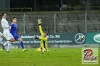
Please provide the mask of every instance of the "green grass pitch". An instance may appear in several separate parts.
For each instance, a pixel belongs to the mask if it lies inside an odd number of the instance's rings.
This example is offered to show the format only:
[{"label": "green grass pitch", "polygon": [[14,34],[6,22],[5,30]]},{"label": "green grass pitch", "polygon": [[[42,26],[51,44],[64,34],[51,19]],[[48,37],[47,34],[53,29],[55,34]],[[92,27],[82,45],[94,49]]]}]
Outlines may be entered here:
[{"label": "green grass pitch", "polygon": [[[50,51],[48,52],[40,53],[42,52],[38,52],[34,51],[37,49],[35,48],[31,48],[27,50],[30,50],[26,52],[22,52],[21,49],[11,49],[11,51],[12,52],[8,53],[4,51],[0,52],[0,66],[100,66],[100,51],[99,53],[99,59],[98,57],[99,61],[99,64],[91,64],[91,65],[89,64],[85,65],[87,64],[82,64],[81,57],[82,53],[81,55],[81,48],[49,48]],[[100,48],[98,49],[100,50]]]}]

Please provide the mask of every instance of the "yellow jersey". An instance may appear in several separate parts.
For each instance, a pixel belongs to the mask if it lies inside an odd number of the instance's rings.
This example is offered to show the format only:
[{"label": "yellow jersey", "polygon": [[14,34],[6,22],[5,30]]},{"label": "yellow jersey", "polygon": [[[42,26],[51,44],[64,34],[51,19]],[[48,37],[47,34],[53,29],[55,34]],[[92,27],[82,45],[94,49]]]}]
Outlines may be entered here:
[{"label": "yellow jersey", "polygon": [[39,29],[41,36],[39,39],[42,40],[40,42],[40,46],[46,49],[48,48],[48,41],[47,43],[48,39],[47,37],[44,37],[44,33],[42,29],[42,27],[43,26],[39,25]]}]

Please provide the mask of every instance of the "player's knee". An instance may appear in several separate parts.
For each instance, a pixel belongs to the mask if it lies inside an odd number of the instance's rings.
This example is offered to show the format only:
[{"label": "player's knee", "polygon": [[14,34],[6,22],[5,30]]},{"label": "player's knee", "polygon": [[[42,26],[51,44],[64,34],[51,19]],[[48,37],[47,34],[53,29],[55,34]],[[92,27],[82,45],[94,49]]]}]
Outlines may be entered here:
[{"label": "player's knee", "polygon": [[21,38],[19,38],[20,43],[22,41],[24,40]]},{"label": "player's knee", "polygon": [[12,39],[13,43],[15,40],[13,37]]},{"label": "player's knee", "polygon": [[13,38],[8,41],[13,42],[14,42],[14,38]]}]

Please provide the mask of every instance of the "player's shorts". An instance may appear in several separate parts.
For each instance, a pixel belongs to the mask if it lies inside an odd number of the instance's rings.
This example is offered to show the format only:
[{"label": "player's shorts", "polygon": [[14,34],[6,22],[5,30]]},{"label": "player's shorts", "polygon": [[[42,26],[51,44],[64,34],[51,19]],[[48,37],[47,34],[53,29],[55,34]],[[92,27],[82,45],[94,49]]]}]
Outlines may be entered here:
[{"label": "player's shorts", "polygon": [[21,37],[17,35],[15,37],[14,35],[14,39],[18,41],[18,39]]},{"label": "player's shorts", "polygon": [[20,36],[16,34],[12,34],[15,40],[18,41],[18,40],[20,37]]},{"label": "player's shorts", "polygon": [[14,38],[11,33],[8,32],[3,34],[6,39],[9,40],[13,38]]}]

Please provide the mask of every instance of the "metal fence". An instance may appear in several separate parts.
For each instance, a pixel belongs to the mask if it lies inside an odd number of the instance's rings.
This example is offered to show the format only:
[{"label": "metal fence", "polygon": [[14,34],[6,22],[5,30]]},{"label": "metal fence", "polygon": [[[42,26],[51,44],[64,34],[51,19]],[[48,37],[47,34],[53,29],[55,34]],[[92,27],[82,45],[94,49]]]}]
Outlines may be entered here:
[{"label": "metal fence", "polygon": [[[57,11],[41,12],[32,12],[32,8],[29,9],[31,10],[27,12],[23,12],[24,10],[24,8],[20,9],[21,8],[16,8],[21,10],[22,11],[18,12],[15,10],[16,12],[14,12],[13,13],[14,9],[12,9],[12,12],[11,12],[7,12],[8,17],[7,18],[8,21],[11,22],[11,18],[13,17],[17,17],[18,21],[19,28],[18,28],[20,32],[25,34],[26,33],[39,33],[37,22],[37,19],[41,18],[43,22],[43,29],[44,31],[48,31],[50,33],[70,33],[85,32],[83,33],[92,32],[100,32],[100,11],[99,13],[100,9],[99,11],[100,6],[96,6],[95,8],[95,5],[93,10],[85,10],[81,11],[79,10],[77,11],[69,9],[71,10],[69,11]],[[81,7],[78,9],[82,8],[84,7]],[[94,9],[99,8],[96,10]],[[92,6],[91,9],[93,8]],[[27,7],[26,9],[28,9]]]},{"label": "metal fence", "polygon": [[19,12],[32,12],[32,8],[0,8],[0,12],[12,12],[10,13]]},{"label": "metal fence", "polygon": [[[44,14],[46,13],[41,13],[36,16],[36,14],[34,15],[35,14],[31,14],[32,16],[30,17],[34,19],[27,19],[29,18],[28,14],[24,14],[23,17],[23,30],[24,34],[27,33],[34,33],[35,30],[35,33],[39,33],[37,22],[37,19],[41,18],[43,22],[43,25],[42,23],[44,31],[47,31],[51,33],[56,33],[54,34],[59,33],[76,33],[81,32],[85,33],[90,32],[99,32],[100,30],[100,25],[99,27],[100,23],[100,19],[99,15],[100,13],[95,12],[93,13],[89,13],[85,12],[81,13],[82,12],[78,13],[79,12],[75,13],[62,12],[58,13],[52,13],[51,17],[50,14],[46,15]],[[31,28],[27,28],[30,27],[34,29],[32,30],[29,29]],[[32,17],[33,16],[35,17]],[[29,23],[31,24],[28,24]]]}]

